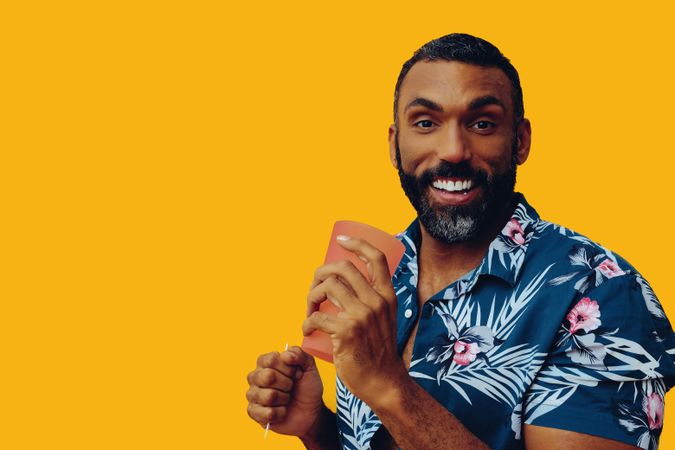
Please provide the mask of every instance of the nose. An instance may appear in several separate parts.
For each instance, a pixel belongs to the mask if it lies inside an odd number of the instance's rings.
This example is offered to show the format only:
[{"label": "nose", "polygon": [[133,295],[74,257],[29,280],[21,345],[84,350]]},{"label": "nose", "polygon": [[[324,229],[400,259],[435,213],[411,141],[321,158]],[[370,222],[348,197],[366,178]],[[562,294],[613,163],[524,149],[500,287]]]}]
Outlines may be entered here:
[{"label": "nose", "polygon": [[451,163],[458,163],[469,159],[469,153],[467,143],[461,126],[459,124],[455,125],[448,125],[444,133],[438,133],[439,141],[437,144],[437,151],[438,158]]}]

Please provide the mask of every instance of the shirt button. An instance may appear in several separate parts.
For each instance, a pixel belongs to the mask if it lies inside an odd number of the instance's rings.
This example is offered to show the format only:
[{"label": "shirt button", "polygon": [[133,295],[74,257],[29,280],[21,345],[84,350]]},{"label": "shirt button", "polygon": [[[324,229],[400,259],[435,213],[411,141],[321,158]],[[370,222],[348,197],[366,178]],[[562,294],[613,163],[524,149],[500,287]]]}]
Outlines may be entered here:
[{"label": "shirt button", "polygon": [[409,318],[408,319],[412,317],[412,310],[410,309],[406,309],[404,314],[405,318]]}]

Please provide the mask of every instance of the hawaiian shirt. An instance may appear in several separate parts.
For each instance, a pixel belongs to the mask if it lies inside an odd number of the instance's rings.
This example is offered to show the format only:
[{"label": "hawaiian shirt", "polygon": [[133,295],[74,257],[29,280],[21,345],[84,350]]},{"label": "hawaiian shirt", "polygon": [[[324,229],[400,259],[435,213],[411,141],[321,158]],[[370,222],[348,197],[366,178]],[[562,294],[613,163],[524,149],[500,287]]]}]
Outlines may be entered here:
[{"label": "hawaiian shirt", "polygon": [[[626,260],[584,236],[542,219],[518,192],[516,210],[499,235],[491,243],[481,263],[466,277],[455,281],[431,297],[419,309],[416,290],[418,273],[417,251],[421,235],[417,218],[399,237],[407,249],[392,279],[398,300],[397,331],[398,349],[400,356],[418,317],[420,322],[414,340],[409,375],[489,447],[499,449],[524,449],[522,424],[532,424],[600,436],[649,449],[656,449],[663,424],[664,395],[675,382],[675,336],[663,309],[649,284]],[[368,406],[349,391],[337,377],[337,419],[342,449],[370,449],[370,440],[382,424]]]}]

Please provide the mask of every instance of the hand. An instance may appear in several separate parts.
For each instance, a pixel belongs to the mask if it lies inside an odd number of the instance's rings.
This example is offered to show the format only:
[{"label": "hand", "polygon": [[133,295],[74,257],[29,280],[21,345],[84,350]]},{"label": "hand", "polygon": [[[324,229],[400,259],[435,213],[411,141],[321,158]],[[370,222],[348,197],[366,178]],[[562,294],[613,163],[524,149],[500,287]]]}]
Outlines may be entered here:
[{"label": "hand", "polygon": [[[307,335],[318,329],[331,335],[333,346],[333,356],[337,374],[350,391],[369,405],[368,399],[377,397],[382,387],[391,385],[398,377],[407,376],[407,371],[397,352],[396,331],[397,300],[384,254],[364,240],[357,238],[337,241],[344,248],[354,253],[367,264],[370,280],[363,276],[350,261],[342,261],[326,264],[317,269],[308,296],[307,318],[303,324],[303,334]],[[334,316],[318,311],[319,304],[328,299],[343,311]]]},{"label": "hand", "polygon": [[313,357],[303,351],[300,347],[294,346],[281,353],[273,352],[261,355],[258,359],[256,369],[248,374],[249,388],[246,395],[249,402],[247,411],[249,416],[264,428],[269,423],[270,429],[278,433],[302,437],[312,434],[319,421],[323,406],[322,396],[323,386]]}]

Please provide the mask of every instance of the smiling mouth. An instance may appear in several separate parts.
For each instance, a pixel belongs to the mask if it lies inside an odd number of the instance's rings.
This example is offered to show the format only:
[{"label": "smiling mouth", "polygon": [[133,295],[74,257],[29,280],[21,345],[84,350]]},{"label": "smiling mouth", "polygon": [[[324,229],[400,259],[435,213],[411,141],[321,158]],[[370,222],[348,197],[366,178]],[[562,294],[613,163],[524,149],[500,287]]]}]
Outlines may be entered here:
[{"label": "smiling mouth", "polygon": [[464,178],[437,178],[433,180],[432,185],[436,190],[449,193],[466,195],[474,188],[474,184],[473,180]]}]

